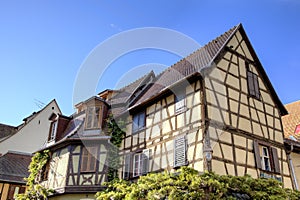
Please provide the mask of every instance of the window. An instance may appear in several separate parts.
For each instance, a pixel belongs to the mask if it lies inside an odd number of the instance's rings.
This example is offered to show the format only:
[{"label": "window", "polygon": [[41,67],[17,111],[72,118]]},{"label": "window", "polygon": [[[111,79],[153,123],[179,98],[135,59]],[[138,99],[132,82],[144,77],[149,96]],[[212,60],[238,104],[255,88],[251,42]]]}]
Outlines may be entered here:
[{"label": "window", "polygon": [[82,149],[81,166],[81,172],[95,172],[96,170],[96,166],[97,158],[98,148],[96,147],[83,147]]},{"label": "window", "polygon": [[86,113],[87,111],[86,116],[86,129],[90,129],[101,128],[101,125],[102,123],[100,119],[100,115],[101,107],[88,107]]},{"label": "window", "polygon": [[133,167],[133,176],[135,177],[146,174],[149,170],[149,166],[150,152],[152,152],[148,149],[144,149],[143,152],[135,154],[134,156]]},{"label": "window", "polygon": [[133,128],[132,126],[133,133],[138,131],[144,128],[145,126],[145,112],[143,111],[138,113],[134,115],[133,116]]},{"label": "window", "polygon": [[8,192],[7,200],[14,200],[16,195],[18,194],[22,194],[25,193],[25,187],[21,185],[16,185],[10,184]]},{"label": "window", "polygon": [[270,172],[280,173],[279,161],[278,156],[277,149],[274,147],[269,146],[264,144],[261,144],[256,141],[254,143],[254,149],[256,164],[259,169]]},{"label": "window", "polygon": [[179,90],[178,93],[175,94],[175,113],[178,113],[184,111],[186,107],[185,90],[181,89],[183,90]]},{"label": "window", "polygon": [[56,136],[57,125],[57,121],[53,121],[51,125],[51,129],[50,134],[49,141],[54,141]]},{"label": "window", "polygon": [[262,145],[261,151],[262,149],[261,155],[261,159],[262,169],[267,171],[271,171],[270,161],[269,150],[267,147],[263,146]]},{"label": "window", "polygon": [[249,95],[254,97],[258,99],[260,98],[259,86],[258,81],[258,76],[254,73],[250,71],[247,71],[247,77],[248,85]]},{"label": "window", "polygon": [[48,179],[48,175],[50,168],[50,161],[48,161],[43,167],[40,173],[38,179],[39,177],[39,181],[46,181]]},{"label": "window", "polygon": [[182,166],[187,165],[186,147],[186,141],[185,136],[179,136],[181,137],[177,137],[174,141],[174,167],[178,167]]}]

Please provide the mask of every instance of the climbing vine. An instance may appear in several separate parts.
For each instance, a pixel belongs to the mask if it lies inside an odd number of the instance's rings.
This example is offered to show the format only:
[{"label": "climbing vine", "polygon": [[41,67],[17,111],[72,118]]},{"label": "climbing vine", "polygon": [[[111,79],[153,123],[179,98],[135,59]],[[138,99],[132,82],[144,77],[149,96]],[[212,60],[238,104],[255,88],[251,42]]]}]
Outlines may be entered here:
[{"label": "climbing vine", "polygon": [[112,181],[114,179],[118,177],[117,173],[120,166],[119,148],[125,135],[125,122],[121,120],[116,121],[113,117],[113,116],[114,115],[110,114],[107,120],[107,132],[111,137],[110,141],[112,145],[110,147],[108,155],[109,168],[108,171],[108,181]]},{"label": "climbing vine", "polygon": [[50,157],[49,154],[49,150],[45,150],[42,152],[37,152],[32,158],[31,162],[29,166],[29,170],[30,174],[28,178],[24,178],[27,182],[27,189],[25,193],[17,195],[16,199],[19,200],[40,200],[47,199],[48,195],[54,192],[53,190],[45,188],[45,187],[38,183],[38,178],[42,172],[44,167],[47,163]]}]

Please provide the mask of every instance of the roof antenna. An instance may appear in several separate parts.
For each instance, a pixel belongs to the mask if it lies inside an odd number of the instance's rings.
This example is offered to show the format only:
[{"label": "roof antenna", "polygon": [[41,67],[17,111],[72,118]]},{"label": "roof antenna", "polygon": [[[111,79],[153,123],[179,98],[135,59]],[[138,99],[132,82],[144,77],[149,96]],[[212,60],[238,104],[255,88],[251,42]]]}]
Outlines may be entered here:
[{"label": "roof antenna", "polygon": [[46,104],[41,101],[37,99],[34,99],[34,102],[36,106],[40,109],[42,109]]}]

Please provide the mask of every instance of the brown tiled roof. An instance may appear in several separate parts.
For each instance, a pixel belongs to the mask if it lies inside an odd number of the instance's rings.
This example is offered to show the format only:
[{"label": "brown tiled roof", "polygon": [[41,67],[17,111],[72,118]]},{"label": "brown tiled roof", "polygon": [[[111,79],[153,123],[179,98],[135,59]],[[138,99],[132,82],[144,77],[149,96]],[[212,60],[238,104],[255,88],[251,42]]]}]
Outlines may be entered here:
[{"label": "brown tiled roof", "polygon": [[[109,104],[111,105],[113,115],[116,117],[120,115],[127,110],[128,106],[129,106],[130,100],[132,97],[137,98],[139,98],[142,94],[141,95],[136,97],[134,96],[136,92],[142,85],[144,86],[150,83],[145,81],[152,76],[153,77],[155,77],[155,75],[153,71],[152,71],[138,79],[132,83],[116,91],[118,92],[109,100]],[[145,89],[147,88],[142,88]]]},{"label": "brown tiled roof", "polygon": [[285,106],[288,111],[289,114],[282,117],[282,121],[284,132],[284,134],[285,138],[289,138],[289,136],[293,136],[297,139],[300,139],[300,135],[295,135],[295,132],[296,126],[300,124],[300,101],[295,101],[297,102],[293,102],[286,105]]},{"label": "brown tiled roof", "polygon": [[23,153],[17,152],[9,152],[0,157],[0,181],[6,182],[21,183],[25,183],[24,178],[29,176],[28,167],[31,161],[31,155]]},{"label": "brown tiled roof", "polygon": [[168,88],[175,83],[195,73],[200,71],[200,69],[205,67],[209,65],[214,59],[218,54],[228,40],[236,31],[240,25],[235,26],[228,31],[223,34],[210,42],[190,55],[168,68],[159,75],[159,77],[150,89],[135,103],[134,107],[161,93],[165,88]]},{"label": "brown tiled roof", "polygon": [[122,88],[118,90],[117,91],[115,95],[114,95],[110,101],[110,104],[115,104],[126,103],[131,96],[142,83],[143,85],[143,81],[148,77],[151,75],[154,75],[154,72],[152,71],[147,74],[146,74],[135,81]]},{"label": "brown tiled roof", "polygon": [[135,109],[140,106],[149,101],[157,97],[161,94],[167,89],[171,89],[177,82],[182,81],[187,78],[200,72],[205,68],[212,65],[216,60],[217,57],[232,37],[237,31],[240,31],[249,47],[249,49],[254,58],[255,62],[257,63],[257,67],[261,74],[271,94],[274,101],[277,105],[279,109],[282,116],[288,113],[276,93],[267,75],[256,54],[241,24],[235,26],[220,36],[210,42],[190,55],[168,68],[158,76],[155,82],[150,89],[149,88],[145,94],[129,109]]},{"label": "brown tiled roof", "polygon": [[13,134],[17,131],[17,128],[9,125],[1,124],[0,125],[0,142],[1,140],[2,139]]}]

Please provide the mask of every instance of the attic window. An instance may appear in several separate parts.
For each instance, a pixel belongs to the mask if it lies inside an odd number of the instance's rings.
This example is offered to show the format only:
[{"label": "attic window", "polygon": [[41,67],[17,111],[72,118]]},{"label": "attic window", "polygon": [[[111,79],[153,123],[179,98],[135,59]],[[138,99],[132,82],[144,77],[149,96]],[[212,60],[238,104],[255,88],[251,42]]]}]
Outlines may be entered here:
[{"label": "attic window", "polygon": [[86,119],[85,128],[88,129],[94,129],[101,128],[101,117],[100,115],[101,107],[88,107],[86,111]]},{"label": "attic window", "polygon": [[53,121],[51,124],[50,134],[49,137],[48,141],[51,142],[49,141],[54,141],[56,136],[57,125],[57,121]]},{"label": "attic window", "polygon": [[247,78],[249,94],[251,96],[258,99],[260,98],[260,94],[258,80],[258,76],[254,73],[250,71],[247,71]]}]

